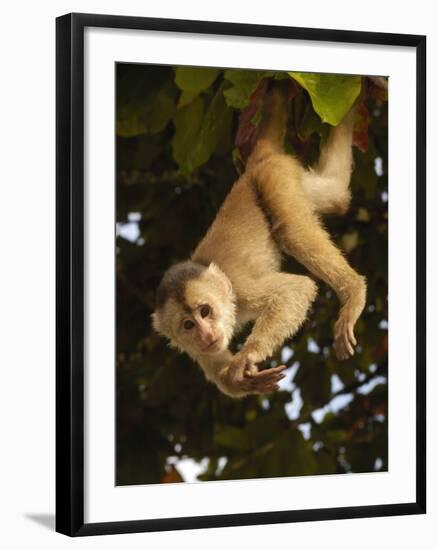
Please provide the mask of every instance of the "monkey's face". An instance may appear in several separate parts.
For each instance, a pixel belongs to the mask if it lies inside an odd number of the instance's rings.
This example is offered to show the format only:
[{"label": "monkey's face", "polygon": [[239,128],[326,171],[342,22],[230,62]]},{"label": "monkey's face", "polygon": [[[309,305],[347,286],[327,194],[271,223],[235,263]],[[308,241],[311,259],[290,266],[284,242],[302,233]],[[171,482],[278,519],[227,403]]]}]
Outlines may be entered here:
[{"label": "monkey's face", "polygon": [[205,300],[200,300],[202,303],[197,304],[183,315],[180,318],[180,324],[176,342],[182,345],[183,348],[196,354],[212,354],[225,350],[228,344],[228,340],[226,334],[224,319],[225,318],[223,308],[210,296],[205,296]]},{"label": "monkey's face", "polygon": [[160,311],[155,312],[153,319],[155,329],[169,338],[172,345],[194,356],[215,354],[223,351],[228,347],[235,325],[235,307],[232,288],[228,279],[217,267],[213,266],[208,268],[198,277],[186,282],[183,293],[183,302],[175,297],[171,297]]}]

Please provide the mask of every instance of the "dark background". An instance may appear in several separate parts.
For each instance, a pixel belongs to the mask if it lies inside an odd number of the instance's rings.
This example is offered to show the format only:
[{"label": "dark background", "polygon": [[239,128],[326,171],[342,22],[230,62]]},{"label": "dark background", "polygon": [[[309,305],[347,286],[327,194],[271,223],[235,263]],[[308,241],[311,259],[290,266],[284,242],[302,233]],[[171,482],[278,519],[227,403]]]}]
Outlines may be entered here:
[{"label": "dark background", "polygon": [[[187,356],[175,353],[152,329],[149,316],[154,307],[154,292],[164,271],[173,263],[188,257],[206,230],[242,167],[253,142],[262,98],[268,78],[290,79],[290,110],[286,149],[299,155],[306,164],[314,160],[329,127],[314,110],[314,95],[296,85],[291,75],[256,71],[199,70],[193,75],[181,72],[180,68],[118,64],[117,71],[117,227],[116,254],[117,286],[117,458],[116,481],[117,485],[183,481],[192,478],[193,464],[201,462],[199,480],[232,479],[387,470],[387,197],[387,104],[384,92],[368,79],[362,79],[368,95],[355,138],[352,209],[344,217],[326,219],[327,227],[356,270],[368,278],[368,304],[355,330],[359,343],[355,357],[345,362],[337,361],[332,350],[332,336],[339,305],[335,294],[321,282],[318,297],[302,330],[273,357],[272,364],[284,362],[291,367],[279,391],[266,398],[255,396],[233,401],[206,382],[201,371]],[[305,272],[301,266],[288,258],[283,267],[291,272]],[[245,338],[243,333],[234,344]]]}]

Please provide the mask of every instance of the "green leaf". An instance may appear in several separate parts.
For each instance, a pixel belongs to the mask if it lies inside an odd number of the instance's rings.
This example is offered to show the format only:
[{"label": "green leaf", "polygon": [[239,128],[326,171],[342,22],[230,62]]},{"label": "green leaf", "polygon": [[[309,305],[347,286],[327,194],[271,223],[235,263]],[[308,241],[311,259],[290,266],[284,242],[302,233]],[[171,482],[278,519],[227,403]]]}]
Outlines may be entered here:
[{"label": "green leaf", "polygon": [[247,106],[249,102],[251,94],[253,93],[262,79],[275,75],[274,71],[260,71],[244,69],[229,69],[224,72],[225,78],[232,86],[225,90],[224,93],[227,105],[241,110]]},{"label": "green leaf", "polygon": [[276,80],[284,80],[289,79],[289,76],[287,72],[282,71],[280,72],[276,72],[272,75],[275,81]]},{"label": "green leaf", "polygon": [[142,134],[155,134],[163,130],[170,120],[175,110],[174,88],[170,81],[153,93],[144,88],[143,96],[138,97],[133,97],[125,102],[118,105],[117,112],[117,122],[116,120],[117,134],[121,137],[133,137]]},{"label": "green leaf", "polygon": [[214,437],[214,442],[219,445],[233,449],[245,450],[250,447],[250,441],[245,431],[239,428],[229,425],[218,428],[215,432]]},{"label": "green leaf", "polygon": [[322,122],[319,116],[317,116],[311,103],[306,100],[301,120],[299,125],[298,132],[298,136],[302,141],[306,141],[310,139],[313,133],[317,133],[321,134],[322,130]]},{"label": "green leaf", "polygon": [[247,424],[245,431],[252,444],[253,448],[258,448],[273,440],[272,439],[272,433],[278,433],[283,428],[288,426],[289,421],[285,414],[284,408],[280,408],[258,416],[252,421]]},{"label": "green leaf", "polygon": [[207,107],[205,107],[205,100],[199,96],[191,103],[178,111],[174,119],[176,129],[172,144],[174,157],[183,173],[190,174],[196,168],[207,162],[219,143],[230,130],[231,118],[231,112],[226,106],[220,88]]},{"label": "green leaf", "polygon": [[192,102],[200,93],[209,88],[216,79],[220,72],[221,69],[201,67],[177,67],[175,73],[175,81],[177,85],[182,91],[178,104],[178,109]]},{"label": "green leaf", "polygon": [[279,472],[284,472],[285,475],[293,475],[291,476],[306,475],[316,473],[317,469],[315,454],[312,449],[310,442],[305,441],[301,433],[297,430],[288,431],[274,442],[272,449],[268,452],[266,457],[260,462],[261,472],[261,476],[277,476]]},{"label": "green leaf", "polygon": [[314,109],[319,115],[323,122],[326,122],[334,126],[338,125],[350,109],[361,90],[361,76],[334,75],[313,73],[289,72],[289,75],[297,81],[309,93]]},{"label": "green leaf", "polygon": [[178,108],[179,109],[189,104],[199,95],[198,92],[192,91],[183,91],[180,97],[179,96],[178,106],[177,104]]},{"label": "green leaf", "polygon": [[159,133],[154,135],[150,135],[144,134],[133,139],[121,139],[117,144],[117,148],[120,153],[117,160],[117,170],[132,170],[136,171],[148,169],[153,161],[162,151],[166,144],[163,139],[163,135]]},{"label": "green leaf", "polygon": [[220,69],[201,67],[176,67],[175,82],[182,91],[199,93],[207,89],[215,80],[220,73]]},{"label": "green leaf", "polygon": [[196,141],[202,122],[204,111],[204,100],[198,96],[193,102],[177,112],[174,118],[175,132],[172,142],[173,154],[174,158],[180,167],[185,169],[186,172],[191,172],[194,167],[198,165],[194,149],[196,145]]}]

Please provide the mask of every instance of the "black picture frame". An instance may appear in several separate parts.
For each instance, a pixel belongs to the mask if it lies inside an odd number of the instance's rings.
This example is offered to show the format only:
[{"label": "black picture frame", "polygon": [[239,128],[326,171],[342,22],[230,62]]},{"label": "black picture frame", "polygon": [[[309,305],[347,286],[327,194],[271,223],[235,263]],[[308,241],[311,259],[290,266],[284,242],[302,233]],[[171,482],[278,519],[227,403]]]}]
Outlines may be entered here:
[{"label": "black picture frame", "polygon": [[[426,512],[426,380],[425,376],[426,332],[425,291],[426,285],[425,185],[426,167],[426,40],[425,36],[213,22],[88,14],[67,14],[56,19],[56,124],[57,142],[56,151],[57,211],[56,264],[57,276],[56,301],[56,530],[70,536],[77,536],[279,523],[398,515],[421,514]],[[99,523],[84,523],[84,179],[84,33],[85,27],[151,30],[174,32],[335,42],[401,46],[415,49],[417,65],[416,86],[416,221],[416,343],[416,498],[414,502],[334,508],[156,519]]]}]

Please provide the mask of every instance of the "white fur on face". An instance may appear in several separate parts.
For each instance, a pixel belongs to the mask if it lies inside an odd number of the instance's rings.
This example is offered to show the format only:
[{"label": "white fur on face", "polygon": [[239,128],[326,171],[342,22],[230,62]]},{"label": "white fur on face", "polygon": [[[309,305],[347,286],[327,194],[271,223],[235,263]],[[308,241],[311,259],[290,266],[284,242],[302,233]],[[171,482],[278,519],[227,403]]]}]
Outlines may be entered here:
[{"label": "white fur on face", "polygon": [[[192,356],[197,356],[201,354],[212,354],[226,350],[233,335],[236,322],[236,308],[230,282],[221,270],[213,264],[199,278],[188,281],[185,288],[184,306],[171,297],[163,307],[152,315],[154,329],[169,338],[171,346],[188,353]],[[210,334],[219,344],[210,351],[205,351],[205,345],[202,340],[199,325]],[[195,313],[200,306],[207,304],[211,309],[211,314],[205,319],[200,319]],[[184,322],[188,319],[197,324],[190,330],[184,330]]]}]

